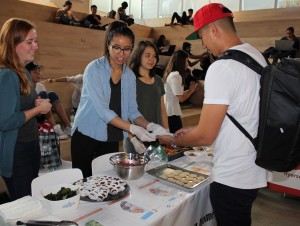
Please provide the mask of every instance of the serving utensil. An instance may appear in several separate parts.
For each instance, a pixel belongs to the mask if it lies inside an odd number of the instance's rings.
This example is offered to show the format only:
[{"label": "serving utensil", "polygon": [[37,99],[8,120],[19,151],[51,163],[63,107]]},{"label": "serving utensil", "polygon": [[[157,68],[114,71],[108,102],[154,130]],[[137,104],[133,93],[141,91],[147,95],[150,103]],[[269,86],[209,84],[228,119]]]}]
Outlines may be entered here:
[{"label": "serving utensil", "polygon": [[31,220],[27,222],[26,223],[21,221],[17,221],[17,223],[15,224],[19,225],[36,226],[77,226],[79,225],[75,222],[71,221],[37,221]]}]

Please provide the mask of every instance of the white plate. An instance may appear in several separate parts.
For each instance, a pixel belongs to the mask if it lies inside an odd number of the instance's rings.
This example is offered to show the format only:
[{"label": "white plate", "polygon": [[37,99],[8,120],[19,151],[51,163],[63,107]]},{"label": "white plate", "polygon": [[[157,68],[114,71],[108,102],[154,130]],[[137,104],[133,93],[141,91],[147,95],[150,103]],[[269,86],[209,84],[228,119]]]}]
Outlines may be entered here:
[{"label": "white plate", "polygon": [[196,161],[200,159],[200,157],[204,155],[204,152],[197,151],[191,150],[187,151],[185,151],[184,154],[186,156],[190,159],[194,161]]}]

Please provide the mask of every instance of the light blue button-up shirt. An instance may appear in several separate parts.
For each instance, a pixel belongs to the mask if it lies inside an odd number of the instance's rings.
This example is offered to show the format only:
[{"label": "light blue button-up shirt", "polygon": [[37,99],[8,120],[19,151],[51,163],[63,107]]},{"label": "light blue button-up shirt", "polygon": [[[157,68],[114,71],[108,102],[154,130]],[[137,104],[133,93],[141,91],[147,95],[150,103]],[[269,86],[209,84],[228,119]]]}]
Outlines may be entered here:
[{"label": "light blue button-up shirt", "polygon": [[[79,106],[77,110],[72,129],[72,135],[76,129],[83,134],[99,141],[107,141],[107,124],[118,115],[113,111],[109,109],[109,106],[111,94],[111,87],[110,85],[111,71],[108,57],[104,56],[89,63],[85,70],[83,78],[83,87]],[[137,108],[138,108],[136,100],[136,77],[130,68],[125,63],[123,66],[123,73],[121,77],[121,118],[126,121],[130,120],[132,122],[141,115]],[[127,132],[123,132],[124,137],[127,137]]]}]

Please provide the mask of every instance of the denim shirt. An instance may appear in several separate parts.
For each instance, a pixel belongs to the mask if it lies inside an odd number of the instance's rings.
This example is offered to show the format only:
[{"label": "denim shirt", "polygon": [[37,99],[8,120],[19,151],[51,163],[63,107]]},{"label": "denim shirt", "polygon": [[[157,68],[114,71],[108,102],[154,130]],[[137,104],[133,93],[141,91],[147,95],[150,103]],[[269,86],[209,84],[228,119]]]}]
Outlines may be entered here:
[{"label": "denim shirt", "polygon": [[[118,115],[113,111],[109,109],[109,105],[111,93],[110,81],[111,73],[110,65],[107,56],[104,56],[89,63],[85,70],[83,78],[83,87],[79,106],[76,113],[72,130],[72,135],[76,129],[83,134],[99,141],[107,141],[107,124]],[[123,72],[121,78],[121,115],[123,120],[126,121],[130,120],[132,122],[142,114],[137,110],[136,93],[136,77],[130,68],[125,63],[123,66]],[[123,132],[124,137],[128,136],[127,132]]]},{"label": "denim shirt", "polygon": [[11,177],[12,173],[13,163],[14,149],[16,142],[18,132],[18,128],[22,126],[25,121],[25,113],[20,110],[20,83],[17,74],[13,71],[7,68],[0,68],[0,175],[7,177]]}]

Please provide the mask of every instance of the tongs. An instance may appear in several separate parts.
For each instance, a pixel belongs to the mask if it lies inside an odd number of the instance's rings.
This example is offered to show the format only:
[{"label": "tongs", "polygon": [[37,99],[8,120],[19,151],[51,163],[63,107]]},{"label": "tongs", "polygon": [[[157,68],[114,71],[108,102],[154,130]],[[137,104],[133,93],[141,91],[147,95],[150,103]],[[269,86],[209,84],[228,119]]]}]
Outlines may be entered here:
[{"label": "tongs", "polygon": [[15,224],[19,225],[36,226],[77,226],[79,225],[75,222],[71,221],[35,221],[31,220],[27,222],[26,223],[21,221],[17,221],[17,223]]}]

